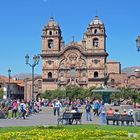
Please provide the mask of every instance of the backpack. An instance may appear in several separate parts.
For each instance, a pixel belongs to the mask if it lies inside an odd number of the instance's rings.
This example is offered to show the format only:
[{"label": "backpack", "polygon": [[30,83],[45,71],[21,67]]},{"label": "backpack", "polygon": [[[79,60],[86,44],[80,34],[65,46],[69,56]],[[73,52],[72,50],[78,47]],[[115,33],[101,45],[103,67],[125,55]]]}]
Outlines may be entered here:
[{"label": "backpack", "polygon": [[21,106],[21,112],[23,112],[24,111],[23,106],[22,104]]}]

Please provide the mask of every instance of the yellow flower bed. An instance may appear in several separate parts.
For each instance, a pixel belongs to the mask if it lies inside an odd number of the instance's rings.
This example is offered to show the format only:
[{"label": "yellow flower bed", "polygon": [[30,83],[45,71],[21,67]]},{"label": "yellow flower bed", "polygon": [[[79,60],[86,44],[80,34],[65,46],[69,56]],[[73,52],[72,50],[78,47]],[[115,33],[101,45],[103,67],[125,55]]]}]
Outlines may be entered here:
[{"label": "yellow flower bed", "polygon": [[10,132],[0,133],[0,140],[83,140],[101,140],[99,139],[106,140],[126,140],[133,139],[128,137],[128,132],[126,131],[115,131],[109,132],[111,131],[98,130],[80,129],[59,129],[61,130],[55,129],[50,129],[46,128],[42,129],[38,128],[30,131],[25,131],[21,132],[15,131],[17,132]]}]

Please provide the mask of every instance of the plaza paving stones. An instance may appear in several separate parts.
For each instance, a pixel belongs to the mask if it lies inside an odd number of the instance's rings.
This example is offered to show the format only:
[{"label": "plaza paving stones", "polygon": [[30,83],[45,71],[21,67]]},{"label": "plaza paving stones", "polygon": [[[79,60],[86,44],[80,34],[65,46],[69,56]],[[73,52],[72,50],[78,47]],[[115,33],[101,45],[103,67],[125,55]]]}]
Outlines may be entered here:
[{"label": "plaza paving stones", "polygon": [[[57,120],[58,116],[54,116],[53,113],[53,108],[43,107],[41,112],[36,114],[34,114],[26,118],[25,120],[20,118],[18,119],[0,119],[0,127],[18,126],[32,126],[47,125],[45,126],[50,125],[57,125]],[[82,124],[101,124],[101,122],[100,117],[93,117],[93,112],[92,115],[92,121],[86,121],[86,118],[84,110],[81,111],[83,112],[82,119]]]}]

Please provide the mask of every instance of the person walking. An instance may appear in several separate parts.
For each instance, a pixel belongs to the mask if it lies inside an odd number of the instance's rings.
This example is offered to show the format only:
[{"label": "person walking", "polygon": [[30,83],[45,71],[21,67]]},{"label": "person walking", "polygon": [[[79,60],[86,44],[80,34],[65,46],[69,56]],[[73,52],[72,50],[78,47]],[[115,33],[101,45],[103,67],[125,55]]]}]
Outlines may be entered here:
[{"label": "person walking", "polygon": [[57,98],[54,102],[53,107],[54,105],[54,116],[56,116],[56,112],[59,117],[60,113],[60,109],[62,106],[59,100]]},{"label": "person walking", "polygon": [[26,109],[26,105],[24,101],[22,101],[21,105],[20,103],[20,108],[22,115],[23,119],[25,119]]},{"label": "person walking", "polygon": [[92,107],[89,101],[88,100],[85,107],[86,113],[86,120],[88,121],[92,121],[91,116],[91,109]]},{"label": "person walking", "polygon": [[17,101],[15,100],[12,105],[12,119],[15,115],[15,119],[17,117],[17,113],[18,107]]},{"label": "person walking", "polygon": [[99,110],[100,112],[101,122],[103,125],[106,124],[106,114],[105,107],[104,103],[102,103]]},{"label": "person walking", "polygon": [[100,107],[99,100],[97,100],[95,101],[93,107],[94,105],[94,117],[95,115],[99,116],[99,112],[98,112]]}]

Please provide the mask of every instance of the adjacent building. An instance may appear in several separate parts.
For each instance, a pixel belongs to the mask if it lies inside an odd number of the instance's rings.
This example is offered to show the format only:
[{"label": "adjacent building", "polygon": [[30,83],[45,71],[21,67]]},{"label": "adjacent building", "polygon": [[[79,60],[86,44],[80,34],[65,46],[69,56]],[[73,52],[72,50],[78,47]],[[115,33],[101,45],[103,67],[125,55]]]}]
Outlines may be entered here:
[{"label": "adjacent building", "polygon": [[0,88],[4,90],[5,97],[7,97],[11,99],[24,99],[24,81],[22,80],[17,80],[16,78],[12,78],[10,79],[4,76],[0,75]]},{"label": "adjacent building", "polygon": [[[24,81],[24,98],[26,101],[30,101],[32,98],[32,79],[30,78],[25,78]],[[34,94],[35,100],[39,100],[38,99],[40,96],[42,92],[42,77],[40,76],[35,76],[34,83]]]}]

